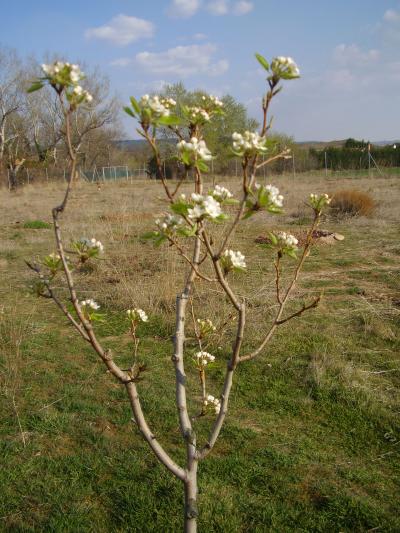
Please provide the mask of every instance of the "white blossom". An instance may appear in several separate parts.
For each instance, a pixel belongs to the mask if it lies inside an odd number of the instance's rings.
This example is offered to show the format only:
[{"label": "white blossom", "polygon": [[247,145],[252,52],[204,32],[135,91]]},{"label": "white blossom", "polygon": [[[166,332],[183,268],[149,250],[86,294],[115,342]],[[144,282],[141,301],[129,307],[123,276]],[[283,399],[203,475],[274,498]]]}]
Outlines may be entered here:
[{"label": "white blossom", "polygon": [[214,219],[218,217],[222,214],[221,209],[220,203],[211,196],[204,196],[196,193],[192,193],[191,198],[195,205],[188,210],[188,217],[192,220],[198,220],[206,218]]},{"label": "white blossom", "polygon": [[182,140],[177,143],[177,148],[181,153],[185,153],[189,155],[189,159],[194,162],[198,159],[200,159],[204,161],[208,161],[212,159],[212,155],[206,145],[205,140],[199,140],[195,137],[192,137],[189,142]]},{"label": "white blossom", "polygon": [[267,147],[265,146],[266,140],[265,136],[261,136],[256,132],[245,131],[243,135],[237,132],[232,133],[233,147],[234,151],[242,155],[245,154],[264,153],[268,151]]},{"label": "white blossom", "polygon": [[228,249],[224,251],[221,257],[221,261],[225,270],[227,271],[236,269],[241,270],[246,269],[245,256],[239,251],[235,251]]},{"label": "white blossom", "polygon": [[131,309],[127,310],[127,314],[129,319],[133,322],[147,322],[148,320],[148,315],[142,309],[138,308],[133,308],[135,309]]},{"label": "white blossom", "polygon": [[193,107],[188,107],[187,111],[191,123],[198,123],[207,122],[211,119],[209,112],[208,113],[205,109],[195,106],[191,106]]},{"label": "white blossom", "polygon": [[209,394],[208,394],[204,400],[203,402],[204,406],[212,405],[215,409],[215,413],[218,414],[219,414],[221,406],[220,401],[220,400]]},{"label": "white blossom", "polygon": [[102,243],[94,238],[92,238],[87,244],[89,248],[97,248],[100,253],[104,251],[104,247]]},{"label": "white blossom", "polygon": [[217,201],[222,202],[225,200],[233,197],[232,193],[226,188],[219,185],[216,185],[214,189],[211,193],[211,197],[212,195]]},{"label": "white blossom", "polygon": [[300,73],[299,69],[297,65],[291,57],[278,56],[272,60],[271,65],[271,69],[274,75],[280,78],[285,79],[292,79],[300,77]]},{"label": "white blossom", "polygon": [[78,65],[60,61],[56,61],[51,64],[42,64],[41,67],[46,76],[53,82],[58,83],[63,83],[67,85],[75,85],[84,77],[84,73],[80,69]]},{"label": "white blossom", "polygon": [[170,214],[166,214],[163,219],[158,219],[154,222],[160,230],[164,233],[169,234],[174,233],[178,226],[182,225],[182,220],[180,217]]},{"label": "white blossom", "polygon": [[214,356],[208,352],[204,351],[198,351],[194,356],[196,362],[198,366],[203,367],[207,366],[206,365],[215,361],[215,356]]},{"label": "white blossom", "polygon": [[89,308],[95,310],[97,310],[101,307],[92,299],[88,299],[80,302],[80,306],[85,309]]},{"label": "white blossom", "polygon": [[171,98],[161,98],[157,95],[153,96],[146,94],[140,98],[139,104],[142,110],[142,114],[145,109],[149,110],[153,118],[157,118],[166,117],[170,115],[170,108],[176,105],[176,101]]},{"label": "white blossom", "polygon": [[216,331],[216,327],[212,322],[210,319],[200,319],[196,319],[200,329],[200,335],[206,335],[207,333],[214,332]]},{"label": "white blossom", "polygon": [[275,233],[275,235],[278,241],[278,246],[288,248],[296,248],[298,243],[298,239],[292,235],[288,233],[281,231]]}]

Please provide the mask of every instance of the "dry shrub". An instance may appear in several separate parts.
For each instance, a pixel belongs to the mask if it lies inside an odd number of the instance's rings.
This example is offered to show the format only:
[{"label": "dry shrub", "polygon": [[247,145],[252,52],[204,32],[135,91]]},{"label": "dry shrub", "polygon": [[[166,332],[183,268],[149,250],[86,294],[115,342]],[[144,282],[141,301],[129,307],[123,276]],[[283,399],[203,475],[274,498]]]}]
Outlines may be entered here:
[{"label": "dry shrub", "polygon": [[367,193],[354,189],[350,189],[348,190],[340,190],[334,193],[330,206],[338,216],[371,216],[376,206],[375,200]]}]

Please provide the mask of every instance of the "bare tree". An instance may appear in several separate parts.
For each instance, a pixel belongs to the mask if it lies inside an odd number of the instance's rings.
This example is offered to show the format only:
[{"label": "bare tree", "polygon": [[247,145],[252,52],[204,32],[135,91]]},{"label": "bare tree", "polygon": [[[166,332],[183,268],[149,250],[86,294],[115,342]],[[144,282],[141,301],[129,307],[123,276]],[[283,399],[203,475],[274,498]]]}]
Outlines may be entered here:
[{"label": "bare tree", "polygon": [[4,159],[6,146],[15,139],[18,134],[12,124],[12,119],[14,115],[20,111],[23,105],[24,95],[21,89],[21,62],[14,50],[6,48],[0,48],[0,167],[4,165]]}]

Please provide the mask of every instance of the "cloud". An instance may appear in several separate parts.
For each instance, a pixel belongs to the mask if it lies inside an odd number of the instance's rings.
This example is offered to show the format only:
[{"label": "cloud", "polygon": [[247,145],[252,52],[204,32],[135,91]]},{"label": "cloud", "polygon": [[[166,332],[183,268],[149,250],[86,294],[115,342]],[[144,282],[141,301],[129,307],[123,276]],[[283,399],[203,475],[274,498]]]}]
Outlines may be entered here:
[{"label": "cloud", "polygon": [[192,16],[197,12],[200,7],[200,0],[173,0],[167,11],[168,16],[175,18],[188,18]]},{"label": "cloud", "polygon": [[225,15],[228,13],[229,9],[228,1],[226,0],[212,0],[214,1],[210,1],[206,4],[206,8],[211,14],[219,16],[221,15]]},{"label": "cloud", "polygon": [[180,46],[166,50],[165,52],[156,53],[145,51],[137,54],[134,62],[144,70],[153,74],[185,77],[196,74],[204,74],[214,76],[222,74],[228,70],[229,64],[227,60],[222,60],[212,63],[212,57],[216,50],[216,46],[212,44],[206,44],[202,45],[198,45]]},{"label": "cloud", "polygon": [[236,2],[233,8],[233,14],[239,16],[244,15],[248,13],[253,10],[254,6],[254,4],[250,1],[246,0],[243,0]]},{"label": "cloud", "polygon": [[196,33],[193,37],[194,40],[202,40],[207,39],[207,35],[203,33]]},{"label": "cloud", "polygon": [[372,49],[367,51],[363,51],[355,44],[345,45],[347,44],[339,44],[334,50],[333,55],[334,61],[338,64],[343,66],[347,66],[356,68],[359,67],[363,67],[367,64],[375,63],[380,57],[380,53],[377,49]]},{"label": "cloud", "polygon": [[109,64],[112,66],[121,67],[125,67],[129,65],[132,61],[131,59],[126,57],[121,57],[123,58],[118,58],[114,60]]},{"label": "cloud", "polygon": [[378,26],[382,33],[384,40],[387,44],[395,44],[397,47],[400,40],[400,11],[390,9],[385,12],[383,16],[383,20]]},{"label": "cloud", "polygon": [[389,22],[400,22],[400,12],[398,12],[392,9],[390,9],[385,12],[383,17],[384,21]]},{"label": "cloud", "polygon": [[140,39],[152,37],[154,33],[154,26],[152,22],[142,19],[121,14],[120,14],[113,18],[105,25],[94,28],[90,28],[85,31],[85,37],[89,39],[96,39],[105,40],[119,46],[125,46]]}]

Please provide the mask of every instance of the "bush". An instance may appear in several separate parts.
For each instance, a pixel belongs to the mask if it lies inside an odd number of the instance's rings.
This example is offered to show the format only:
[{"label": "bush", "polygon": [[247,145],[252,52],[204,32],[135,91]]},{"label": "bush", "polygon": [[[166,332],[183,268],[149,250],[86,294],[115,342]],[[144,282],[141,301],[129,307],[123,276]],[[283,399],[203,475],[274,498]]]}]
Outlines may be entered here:
[{"label": "bush", "polygon": [[376,206],[374,199],[367,193],[357,190],[338,190],[333,196],[330,206],[336,213],[337,215],[358,216],[371,216]]}]

